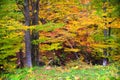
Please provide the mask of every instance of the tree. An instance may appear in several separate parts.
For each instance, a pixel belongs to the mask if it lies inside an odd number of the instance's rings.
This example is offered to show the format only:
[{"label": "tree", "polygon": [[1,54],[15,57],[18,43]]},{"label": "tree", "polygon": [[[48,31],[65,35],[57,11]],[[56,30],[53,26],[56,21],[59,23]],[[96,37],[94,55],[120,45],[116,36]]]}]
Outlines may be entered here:
[{"label": "tree", "polygon": [[[16,2],[18,6],[18,7],[23,13],[25,21],[25,26],[31,27],[29,26],[31,25],[37,25],[38,24],[38,20],[39,6],[39,0],[23,0],[25,1],[21,0],[16,0]],[[37,63],[39,58],[37,54],[39,53],[39,49],[38,51],[39,47],[39,45],[35,45],[33,44],[32,46],[31,42],[32,40],[37,39],[39,38],[38,34],[39,33],[34,30],[32,32],[32,36],[30,35],[30,31],[28,27],[28,30],[25,31],[25,44],[26,48],[25,46],[26,50],[26,63],[27,67],[32,67],[32,60],[34,64],[35,62],[35,66],[37,64],[39,63]],[[31,58],[31,54],[32,56],[34,58]]]},{"label": "tree", "polygon": [[[102,45],[103,43],[103,47],[101,47],[103,52],[102,51],[103,58],[104,56],[103,63],[105,66],[104,61],[105,61],[106,64],[107,61],[106,57],[107,58],[111,59],[109,58],[114,57],[109,55],[115,55],[115,51],[114,50],[119,47],[117,46],[119,45],[117,41],[116,43],[117,40],[116,35],[113,34],[116,33],[112,31],[116,28],[119,30],[118,27],[119,29],[119,23],[118,21],[120,16],[119,11],[120,13],[120,4],[119,6],[120,1],[118,0],[113,0],[115,1],[111,0],[93,0],[93,2],[92,2],[94,6],[93,6],[96,10],[97,16],[98,14],[100,18],[101,16],[102,21],[103,20],[101,24],[102,24],[101,29],[102,29],[103,39],[104,42],[100,41],[101,43]],[[97,38],[99,37],[101,36],[97,36]]]}]

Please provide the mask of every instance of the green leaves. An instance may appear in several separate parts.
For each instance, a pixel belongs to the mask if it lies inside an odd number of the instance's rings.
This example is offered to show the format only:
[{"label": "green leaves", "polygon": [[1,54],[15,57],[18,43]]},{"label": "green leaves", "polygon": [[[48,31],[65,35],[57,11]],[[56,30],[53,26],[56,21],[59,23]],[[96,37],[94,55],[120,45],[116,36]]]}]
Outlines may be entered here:
[{"label": "green leaves", "polygon": [[40,49],[43,50],[48,50],[49,51],[61,49],[62,47],[60,43],[51,43],[53,44],[48,44],[42,45]]},{"label": "green leaves", "polygon": [[43,36],[41,36],[38,40],[34,40],[33,39],[32,44],[36,44],[36,45],[40,43],[43,43],[50,39],[50,38]]},{"label": "green leaves", "polygon": [[13,57],[17,55],[15,54],[23,45],[22,41],[23,41],[24,34],[24,30],[25,30],[23,25],[17,20],[20,20],[21,21],[23,17],[23,15],[19,12],[17,12],[18,9],[16,4],[14,0],[4,0],[0,1],[0,6],[1,4],[0,9],[0,64],[3,64],[6,70],[11,71],[16,67],[15,61],[17,60],[14,58]]},{"label": "green leaves", "polygon": [[49,31],[53,31],[55,29],[63,27],[65,25],[62,23],[55,23],[49,22],[43,25],[38,25],[36,26],[36,30],[40,31],[44,31],[48,32]]},{"label": "green leaves", "polygon": [[15,0],[17,4],[22,5],[24,5],[24,0]]}]

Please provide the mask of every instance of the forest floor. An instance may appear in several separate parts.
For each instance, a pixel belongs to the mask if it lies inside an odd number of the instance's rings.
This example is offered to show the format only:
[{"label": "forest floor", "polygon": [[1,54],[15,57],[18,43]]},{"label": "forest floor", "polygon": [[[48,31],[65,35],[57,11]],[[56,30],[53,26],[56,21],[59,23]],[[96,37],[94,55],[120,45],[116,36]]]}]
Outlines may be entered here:
[{"label": "forest floor", "polygon": [[[74,63],[70,63],[72,64],[69,64],[65,66],[59,67],[54,67],[56,66],[52,67],[48,66],[40,67],[34,67],[30,69],[26,68],[20,69],[18,69],[11,73],[7,74],[0,75],[5,78],[3,80],[120,80],[120,67],[118,63],[110,64],[107,66],[102,66],[98,65],[92,66],[94,65],[79,64],[79,66]],[[1,80],[3,79],[0,79]]]}]

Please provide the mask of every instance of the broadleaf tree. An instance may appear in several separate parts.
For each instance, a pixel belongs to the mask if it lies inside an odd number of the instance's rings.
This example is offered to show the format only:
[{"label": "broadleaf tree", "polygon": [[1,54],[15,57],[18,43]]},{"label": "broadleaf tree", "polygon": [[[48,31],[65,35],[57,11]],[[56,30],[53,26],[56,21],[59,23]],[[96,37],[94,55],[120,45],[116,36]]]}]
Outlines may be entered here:
[{"label": "broadleaf tree", "polygon": [[18,7],[23,13],[25,22],[24,20],[25,24],[25,26],[28,26],[29,27],[28,30],[25,31],[25,44],[26,48],[25,46],[26,50],[25,48],[26,52],[26,63],[27,67],[32,67],[32,63],[36,65],[38,65],[38,61],[39,59],[38,55],[39,51],[39,46],[40,45],[36,44],[37,45],[31,44],[32,40],[37,39],[39,38],[38,34],[39,33],[34,30],[32,30],[32,34],[31,36],[30,30],[31,29],[29,29],[31,25],[37,25],[38,24],[38,20],[39,6],[39,0],[16,0],[16,2],[18,6]]}]

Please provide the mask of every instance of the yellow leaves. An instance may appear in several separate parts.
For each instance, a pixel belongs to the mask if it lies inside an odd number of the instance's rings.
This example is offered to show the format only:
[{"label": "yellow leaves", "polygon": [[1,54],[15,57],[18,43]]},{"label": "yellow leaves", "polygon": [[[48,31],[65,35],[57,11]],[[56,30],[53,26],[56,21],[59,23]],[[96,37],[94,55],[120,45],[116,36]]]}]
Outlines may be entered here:
[{"label": "yellow leaves", "polygon": [[108,47],[108,45],[98,44],[90,44],[94,47],[104,48]]},{"label": "yellow leaves", "polygon": [[44,50],[48,50],[48,51],[61,49],[62,47],[60,43],[54,43],[50,45],[48,44],[41,45],[40,49],[44,51]]},{"label": "yellow leaves", "polygon": [[110,27],[115,28],[120,28],[120,19],[119,19],[115,21],[110,25]]},{"label": "yellow leaves", "polygon": [[85,46],[86,46],[86,42],[80,42],[80,45]]},{"label": "yellow leaves", "polygon": [[113,47],[117,47],[117,45],[113,45],[115,44],[111,45],[99,44],[91,44],[92,47],[97,48],[104,48]]},{"label": "yellow leaves", "polygon": [[32,68],[31,68],[27,71],[30,73],[32,73]]},{"label": "yellow leaves", "polygon": [[79,52],[81,50],[79,49],[75,48],[77,49],[73,48],[65,48],[64,51],[69,52]]},{"label": "yellow leaves", "polygon": [[50,20],[54,19],[55,15],[56,14],[52,14],[48,16],[47,19]]},{"label": "yellow leaves", "polygon": [[75,6],[72,6],[71,8],[71,12],[74,13],[79,13],[80,10]]},{"label": "yellow leaves", "polygon": [[38,10],[34,10],[34,13],[38,12],[36,11]]},{"label": "yellow leaves", "polygon": [[77,21],[71,21],[70,23],[74,25],[78,25],[80,23]]},{"label": "yellow leaves", "polygon": [[1,24],[0,24],[2,27],[6,27],[6,30],[12,31],[12,30],[16,31],[14,30],[27,30],[28,28],[28,26],[24,26],[23,24],[18,21],[13,20],[15,19],[11,19],[6,21],[4,20],[0,20]]},{"label": "yellow leaves", "polygon": [[70,25],[66,25],[66,27],[68,30],[68,31],[72,32],[76,32],[80,27],[81,26]]},{"label": "yellow leaves", "polygon": [[8,29],[11,30],[15,30],[17,29],[13,26],[9,26]]},{"label": "yellow leaves", "polygon": [[63,42],[64,40],[64,38],[62,37],[58,37],[56,38],[52,38],[46,41],[47,42],[53,42],[51,43],[58,42]]},{"label": "yellow leaves", "polygon": [[72,69],[78,69],[79,67],[80,66],[76,66],[72,67]]},{"label": "yellow leaves", "polygon": [[104,23],[100,23],[102,24],[99,24],[99,28],[102,29],[106,29],[106,27]]},{"label": "yellow leaves", "polygon": [[63,35],[64,35],[65,38],[71,38],[76,36],[76,34],[75,33],[71,33],[67,31],[62,30],[58,32],[58,34]]},{"label": "yellow leaves", "polygon": [[112,56],[113,60],[118,61],[120,61],[120,55],[116,55]]},{"label": "yellow leaves", "polygon": [[89,42],[93,43],[94,41],[95,40],[91,37],[88,37],[87,40],[87,42]]},{"label": "yellow leaves", "polygon": [[[96,24],[100,24],[103,20],[97,16],[96,16],[91,13],[92,14],[87,14],[80,17],[82,18],[79,18],[79,23],[80,21],[81,26],[88,26],[92,24]],[[85,13],[87,13],[86,11]],[[98,23],[98,22],[99,22],[100,23]]]},{"label": "yellow leaves", "polygon": [[81,30],[77,31],[77,32],[79,36],[83,36],[84,37],[83,35],[87,34],[86,33],[86,31],[84,30]]},{"label": "yellow leaves", "polygon": [[39,41],[40,39],[40,43],[43,42],[45,42],[49,40],[49,38],[44,36],[40,36]]},{"label": "yellow leaves", "polygon": [[8,38],[11,39],[17,37],[23,36],[25,34],[23,32],[19,32],[17,33],[11,33],[8,35],[3,37],[4,39]]}]

